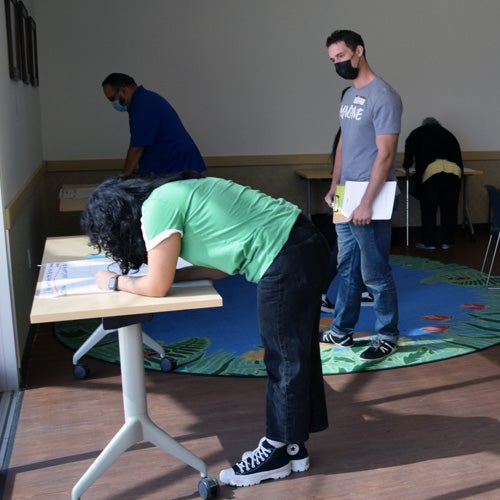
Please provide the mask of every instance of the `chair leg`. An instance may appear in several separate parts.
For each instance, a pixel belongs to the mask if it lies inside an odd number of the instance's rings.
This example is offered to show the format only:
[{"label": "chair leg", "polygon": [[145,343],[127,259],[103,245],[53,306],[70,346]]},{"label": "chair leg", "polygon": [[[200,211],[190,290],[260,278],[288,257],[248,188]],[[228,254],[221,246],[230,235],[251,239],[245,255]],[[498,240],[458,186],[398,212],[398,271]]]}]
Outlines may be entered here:
[{"label": "chair leg", "polygon": [[73,359],[73,364],[77,365],[80,359],[101,340],[108,334],[115,330],[105,330],[101,322],[100,324],[74,354]]},{"label": "chair leg", "polygon": [[[108,334],[117,330],[106,330],[101,323],[73,355],[73,365],[77,365],[80,359]],[[144,344],[158,353],[161,358],[165,358],[165,352],[162,346],[160,345],[148,335],[144,331],[142,334],[142,340]]]},{"label": "chair leg", "polygon": [[158,353],[161,358],[165,358],[165,352],[162,346],[160,345],[153,339],[150,336],[144,332],[142,332],[142,340],[143,344],[144,344]]},{"label": "chair leg", "polygon": [[490,235],[485,253],[481,269],[481,273],[483,273],[486,265],[487,257],[488,257],[493,235],[490,234]]},{"label": "chair leg", "polygon": [[489,287],[489,282],[491,277],[492,271],[493,266],[495,261],[496,256],[500,240],[500,231],[497,236],[497,238],[493,254],[486,283],[486,286]]}]

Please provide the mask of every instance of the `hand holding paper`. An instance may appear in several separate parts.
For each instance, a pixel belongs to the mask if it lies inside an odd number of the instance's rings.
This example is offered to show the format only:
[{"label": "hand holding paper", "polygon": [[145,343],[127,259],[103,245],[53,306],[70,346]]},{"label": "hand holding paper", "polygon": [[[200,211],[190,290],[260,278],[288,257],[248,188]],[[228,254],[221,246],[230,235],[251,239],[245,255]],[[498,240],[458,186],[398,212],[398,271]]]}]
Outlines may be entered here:
[{"label": "hand holding paper", "polygon": [[[352,216],[352,212],[358,207],[368,185],[368,181],[361,182],[351,181],[347,181],[343,189],[343,195],[336,196],[336,207],[334,208],[333,223],[339,223],[348,222]],[[372,220],[387,220],[391,219],[393,211],[396,188],[396,181],[387,181],[382,188],[374,202],[372,209]],[[337,185],[337,190],[341,187]]]}]

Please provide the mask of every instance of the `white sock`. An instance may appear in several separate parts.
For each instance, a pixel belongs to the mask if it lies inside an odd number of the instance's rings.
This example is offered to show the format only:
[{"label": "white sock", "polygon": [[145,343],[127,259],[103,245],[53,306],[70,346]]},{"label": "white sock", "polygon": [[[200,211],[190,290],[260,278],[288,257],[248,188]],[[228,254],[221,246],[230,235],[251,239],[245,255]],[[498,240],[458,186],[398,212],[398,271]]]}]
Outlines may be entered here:
[{"label": "white sock", "polygon": [[267,442],[272,445],[272,446],[276,448],[280,448],[284,446],[287,444],[279,441],[275,441],[270,439],[266,437]]}]

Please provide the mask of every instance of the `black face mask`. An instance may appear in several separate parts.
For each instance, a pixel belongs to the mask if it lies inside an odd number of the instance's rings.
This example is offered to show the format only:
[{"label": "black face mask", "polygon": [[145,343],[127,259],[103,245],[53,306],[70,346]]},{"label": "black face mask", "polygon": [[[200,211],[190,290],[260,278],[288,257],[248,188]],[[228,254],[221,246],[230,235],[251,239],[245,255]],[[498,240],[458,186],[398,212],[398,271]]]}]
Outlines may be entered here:
[{"label": "black face mask", "polygon": [[348,60],[336,63],[335,64],[335,69],[337,74],[344,79],[353,80],[357,77],[359,72],[359,68],[354,68],[351,63],[351,60]]}]

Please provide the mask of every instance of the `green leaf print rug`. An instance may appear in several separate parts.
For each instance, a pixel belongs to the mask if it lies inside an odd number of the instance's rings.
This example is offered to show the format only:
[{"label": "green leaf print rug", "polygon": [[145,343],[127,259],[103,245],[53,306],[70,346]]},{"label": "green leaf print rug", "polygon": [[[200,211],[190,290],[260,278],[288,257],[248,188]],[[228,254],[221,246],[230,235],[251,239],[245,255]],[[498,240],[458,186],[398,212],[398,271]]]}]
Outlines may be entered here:
[{"label": "green leaf print rug", "polygon": [[[355,337],[356,342],[354,348],[340,348],[325,344],[320,344],[324,375],[328,375],[403,367],[442,360],[471,353],[500,343],[500,290],[487,290],[480,272],[458,264],[447,264],[423,258],[393,255],[391,261],[399,296],[400,333],[399,348],[393,355],[377,363],[363,363],[358,356],[369,344],[375,319],[373,307],[362,307]],[[224,306],[219,308],[157,313],[150,322],[143,324],[143,330],[164,347],[166,355],[177,360],[176,372],[181,373],[227,376],[265,376],[263,349],[258,331],[256,308],[256,286],[236,275],[213,283],[223,298]],[[97,319],[55,323],[55,336],[69,348],[76,351],[101,321]],[[117,333],[111,333],[89,351],[88,356],[119,364]],[[160,356],[145,347],[144,357],[146,369],[160,370]],[[322,314],[319,330],[326,330],[331,322],[331,315]],[[335,302],[336,288],[335,279],[329,290],[329,298]]]}]

